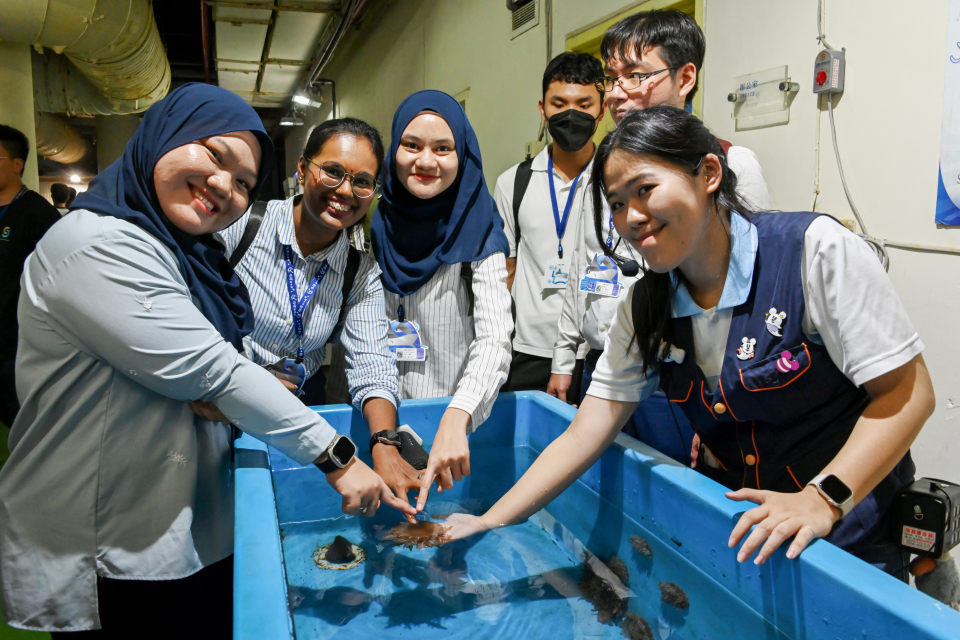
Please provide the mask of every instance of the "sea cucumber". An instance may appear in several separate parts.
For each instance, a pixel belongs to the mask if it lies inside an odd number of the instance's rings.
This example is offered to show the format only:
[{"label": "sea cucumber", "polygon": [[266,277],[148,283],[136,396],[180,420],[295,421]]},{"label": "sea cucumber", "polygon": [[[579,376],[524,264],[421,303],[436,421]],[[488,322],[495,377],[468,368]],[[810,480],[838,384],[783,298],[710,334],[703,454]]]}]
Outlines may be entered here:
[{"label": "sea cucumber", "polygon": [[653,640],[653,634],[650,626],[644,618],[633,612],[627,612],[625,618],[621,623],[621,627],[623,635],[630,640]]},{"label": "sea cucumber", "polygon": [[607,565],[617,578],[625,585],[629,585],[629,571],[627,565],[615,554],[610,556]]},{"label": "sea cucumber", "polygon": [[689,599],[683,590],[676,584],[668,582],[660,582],[658,584],[662,594],[662,600],[667,603],[679,609],[687,609],[689,606]]},{"label": "sea cucumber", "polygon": [[593,605],[598,617],[598,621],[604,624],[614,624],[623,617],[626,607],[626,599],[620,598],[604,579],[596,575],[590,565],[585,562],[583,566],[583,574],[578,585],[584,598]]},{"label": "sea cucumber", "polygon": [[638,535],[630,536],[630,543],[637,552],[648,558],[652,558],[653,554],[652,549],[646,540]]},{"label": "sea cucumber", "polygon": [[414,524],[403,522],[393,527],[384,539],[392,541],[409,549],[416,547],[421,549],[441,545],[445,540],[445,533],[447,529],[443,524],[428,522],[418,522]]},{"label": "sea cucumber", "polygon": [[356,556],[349,541],[338,534],[332,543],[327,549],[324,558],[327,562],[338,564],[343,564],[351,562],[355,560]]}]

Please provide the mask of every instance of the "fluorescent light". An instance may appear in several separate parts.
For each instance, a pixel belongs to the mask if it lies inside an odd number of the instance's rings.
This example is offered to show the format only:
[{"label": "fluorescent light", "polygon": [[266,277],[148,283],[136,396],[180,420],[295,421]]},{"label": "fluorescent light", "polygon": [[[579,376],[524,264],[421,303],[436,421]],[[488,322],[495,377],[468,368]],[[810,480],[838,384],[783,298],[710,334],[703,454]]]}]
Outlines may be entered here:
[{"label": "fluorescent light", "polygon": [[308,105],[312,102],[308,98],[302,95],[298,94],[294,96],[293,101],[299,104]]},{"label": "fluorescent light", "polygon": [[74,174],[70,176],[70,181],[73,183],[81,183],[82,181],[80,177],[76,174]]},{"label": "fluorescent light", "polygon": [[282,126],[302,126],[304,123],[303,119],[298,117],[285,116],[281,119],[280,124]]}]

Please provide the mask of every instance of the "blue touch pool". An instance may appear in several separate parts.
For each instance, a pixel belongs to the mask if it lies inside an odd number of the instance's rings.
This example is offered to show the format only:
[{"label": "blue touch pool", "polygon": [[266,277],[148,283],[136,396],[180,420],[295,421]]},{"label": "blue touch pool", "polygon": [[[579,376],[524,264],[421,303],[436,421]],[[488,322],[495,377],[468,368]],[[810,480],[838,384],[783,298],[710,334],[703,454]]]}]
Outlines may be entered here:
[{"label": "blue touch pool", "polygon": [[[236,443],[235,639],[320,638],[512,638],[561,640],[588,638],[763,639],[908,638],[912,640],[960,638],[960,614],[821,540],[792,562],[779,550],[764,567],[739,563],[725,541],[744,506],[726,499],[722,487],[623,434],[599,461],[555,501],[525,523],[433,549],[405,549],[383,538],[402,517],[384,506],[373,519],[343,516],[339,498],[316,467],[304,467],[246,435]],[[501,394],[488,421],[471,438],[471,476],[444,494],[432,493],[425,512],[431,516],[459,511],[481,513],[513,485],[541,451],[567,427],[576,410],[542,393]],[[338,571],[318,568],[312,557],[318,546],[331,543],[338,534],[364,550],[366,560],[355,568]],[[404,402],[399,416],[430,444],[449,398]],[[343,404],[318,410],[341,433],[350,435],[363,452],[370,437],[361,416]],[[690,603],[685,609],[664,602],[659,583],[678,585]],[[637,535],[649,544],[650,557],[630,541]],[[626,611],[635,628],[625,631],[617,622]],[[596,595],[600,583],[607,595]]]}]

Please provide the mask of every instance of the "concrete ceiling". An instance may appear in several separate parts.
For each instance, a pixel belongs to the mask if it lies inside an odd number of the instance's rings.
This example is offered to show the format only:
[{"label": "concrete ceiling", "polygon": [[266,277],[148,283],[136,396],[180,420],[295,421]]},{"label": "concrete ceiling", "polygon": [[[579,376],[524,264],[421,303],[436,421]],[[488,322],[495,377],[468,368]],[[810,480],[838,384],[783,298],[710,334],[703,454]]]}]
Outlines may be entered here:
[{"label": "concrete ceiling", "polygon": [[243,0],[236,2],[207,1],[213,8],[212,15],[215,25],[215,58],[218,82],[220,86],[238,94],[253,106],[260,108],[279,108],[287,104],[298,88],[314,57],[321,37],[339,8],[338,2],[326,0]]}]

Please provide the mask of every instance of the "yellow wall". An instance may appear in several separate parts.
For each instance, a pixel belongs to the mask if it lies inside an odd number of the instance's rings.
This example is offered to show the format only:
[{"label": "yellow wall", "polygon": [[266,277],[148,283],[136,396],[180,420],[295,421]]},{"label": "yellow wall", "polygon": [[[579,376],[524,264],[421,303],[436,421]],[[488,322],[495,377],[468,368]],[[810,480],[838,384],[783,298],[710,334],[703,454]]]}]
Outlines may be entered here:
[{"label": "yellow wall", "polygon": [[[825,32],[831,45],[847,48],[846,93],[835,101],[839,143],[848,182],[870,232],[881,237],[914,243],[960,246],[959,230],[935,228],[934,222],[948,0],[905,3],[895,0],[826,0]],[[510,16],[501,0],[396,0],[381,6],[338,54],[325,74],[337,80],[343,114],[365,118],[387,134],[394,109],[407,94],[423,88],[441,89],[455,95],[469,87],[469,115],[480,140],[488,185],[492,188],[498,174],[522,159],[524,142],[536,139],[539,123],[540,80],[546,61],[544,23],[514,40],[509,40]],[[718,136],[753,149],[758,155],[777,209],[808,210],[813,202],[816,149],[819,143],[821,164],[818,209],[842,218],[852,218],[839,181],[825,113],[817,136],[818,107],[811,90],[811,67],[817,53],[816,0],[697,0],[694,8],[706,32],[707,54],[700,86],[703,119]],[[922,475],[956,477],[954,459],[960,451],[952,419],[960,416],[960,342],[957,337],[960,284],[960,257],[891,249],[890,275],[927,348],[925,356],[934,379],[939,407],[913,448]],[[726,97],[736,76],[786,64],[801,90],[792,105],[789,125],[737,133]],[[561,52],[573,38],[631,6],[624,0],[553,0],[553,54]],[[288,139],[288,175],[307,128]],[[661,0],[651,0],[636,9],[662,5]]]},{"label": "yellow wall", "polygon": [[0,124],[11,126],[23,132],[27,137],[31,147],[24,170],[23,181],[31,189],[36,190],[39,186],[37,157],[35,152],[36,148],[32,72],[30,46],[25,44],[7,43],[0,42],[0,88]]}]

